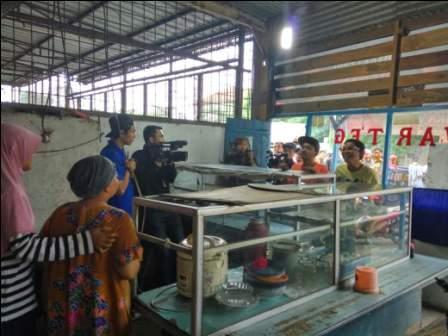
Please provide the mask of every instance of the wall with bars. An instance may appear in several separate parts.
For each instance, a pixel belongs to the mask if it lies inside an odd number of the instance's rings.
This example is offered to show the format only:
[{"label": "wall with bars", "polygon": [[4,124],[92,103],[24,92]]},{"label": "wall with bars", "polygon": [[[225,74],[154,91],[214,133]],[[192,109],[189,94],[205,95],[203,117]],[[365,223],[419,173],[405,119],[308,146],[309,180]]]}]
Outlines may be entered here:
[{"label": "wall with bars", "polygon": [[[46,144],[42,144],[38,151],[52,151],[70,147],[90,141],[90,143],[65,151],[42,154],[36,154],[33,158],[33,165],[32,170],[24,174],[25,185],[31,201],[36,220],[36,230],[40,230],[46,220],[57,207],[67,202],[76,200],[66,179],[66,175],[74,163],[84,157],[98,154],[107,143],[107,139],[103,137],[98,141],[99,132],[109,133],[109,127],[108,118],[101,118],[99,126],[97,120],[88,120],[71,117],[58,118],[53,116],[45,116],[45,127],[53,130],[50,142]],[[135,142],[130,146],[125,148],[131,156],[134,151],[143,148],[143,129],[151,123],[163,127],[166,141],[179,140],[187,140],[189,144],[181,149],[189,152],[188,162],[196,162],[219,163],[223,160],[224,140],[224,126],[203,126],[182,124],[136,121],[137,136]],[[10,112],[2,110],[1,121],[21,125],[39,134],[41,133],[41,119],[38,114]]]}]

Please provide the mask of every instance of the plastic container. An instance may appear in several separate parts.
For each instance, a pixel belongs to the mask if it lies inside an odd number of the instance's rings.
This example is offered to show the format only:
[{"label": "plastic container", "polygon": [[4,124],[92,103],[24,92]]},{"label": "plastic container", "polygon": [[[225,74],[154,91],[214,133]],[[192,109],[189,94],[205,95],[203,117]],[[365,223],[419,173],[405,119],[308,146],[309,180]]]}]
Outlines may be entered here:
[{"label": "plastic container", "polygon": [[378,279],[378,275],[377,270],[373,267],[361,266],[357,266],[355,272],[355,284],[354,289],[359,292],[364,293],[371,294],[375,294],[379,293]]}]

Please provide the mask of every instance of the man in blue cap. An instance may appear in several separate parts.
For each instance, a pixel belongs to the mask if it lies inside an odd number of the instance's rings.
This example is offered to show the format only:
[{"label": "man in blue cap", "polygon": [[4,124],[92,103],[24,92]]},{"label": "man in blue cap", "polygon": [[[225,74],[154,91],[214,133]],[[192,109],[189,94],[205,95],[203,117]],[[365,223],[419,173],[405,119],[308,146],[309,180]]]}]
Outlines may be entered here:
[{"label": "man in blue cap", "polygon": [[133,119],[129,116],[121,113],[110,118],[109,121],[111,132],[106,135],[110,140],[107,146],[102,149],[101,155],[111,160],[115,165],[117,172],[117,176],[120,181],[120,185],[117,194],[112,198],[108,202],[110,205],[121,209],[132,215],[132,201],[135,194],[133,185],[130,181],[131,176],[134,172],[136,168],[136,163],[133,159],[128,160],[123,146],[128,146],[132,144],[136,136],[136,130],[133,123]]}]

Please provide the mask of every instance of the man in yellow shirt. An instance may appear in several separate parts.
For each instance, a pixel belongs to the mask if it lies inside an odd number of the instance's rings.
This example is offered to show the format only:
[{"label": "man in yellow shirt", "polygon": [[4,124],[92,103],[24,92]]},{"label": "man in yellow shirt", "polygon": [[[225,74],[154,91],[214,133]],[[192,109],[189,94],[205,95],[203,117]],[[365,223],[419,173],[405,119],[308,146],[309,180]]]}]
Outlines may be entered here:
[{"label": "man in yellow shirt", "polygon": [[378,179],[373,169],[370,168],[362,163],[361,160],[364,156],[365,146],[361,141],[354,139],[347,139],[344,143],[341,149],[342,155],[345,162],[337,167],[335,172],[336,174],[337,181],[342,182],[354,182],[373,185],[378,184]]}]

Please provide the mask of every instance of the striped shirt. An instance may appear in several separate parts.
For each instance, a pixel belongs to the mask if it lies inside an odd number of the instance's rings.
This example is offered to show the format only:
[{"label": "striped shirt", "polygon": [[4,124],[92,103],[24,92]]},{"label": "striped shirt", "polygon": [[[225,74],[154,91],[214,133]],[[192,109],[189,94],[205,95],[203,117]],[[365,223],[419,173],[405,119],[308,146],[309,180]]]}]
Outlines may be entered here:
[{"label": "striped shirt", "polygon": [[94,253],[94,248],[92,238],[89,231],[84,231],[77,234],[58,237],[41,237],[35,234],[21,234],[10,240],[10,248],[7,254],[1,258],[1,323],[7,322],[16,319],[37,308],[37,301],[34,287],[33,270],[33,264],[37,262],[65,260],[79,256]]}]

